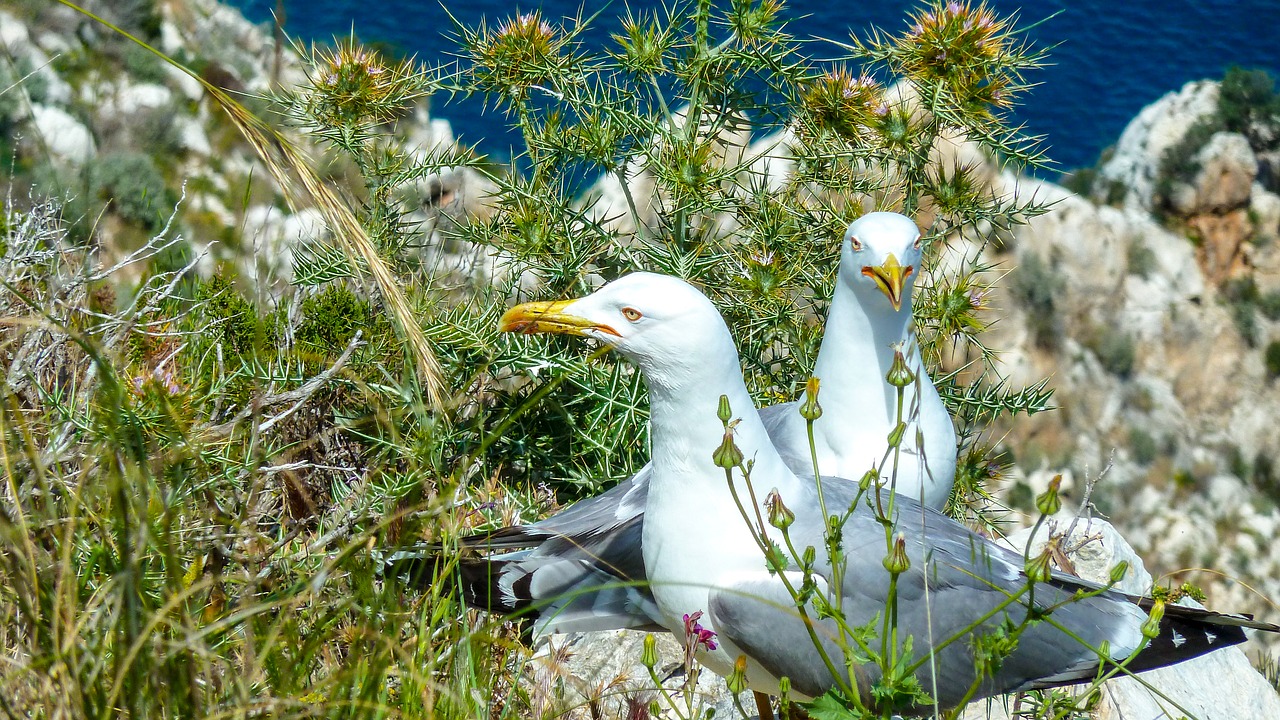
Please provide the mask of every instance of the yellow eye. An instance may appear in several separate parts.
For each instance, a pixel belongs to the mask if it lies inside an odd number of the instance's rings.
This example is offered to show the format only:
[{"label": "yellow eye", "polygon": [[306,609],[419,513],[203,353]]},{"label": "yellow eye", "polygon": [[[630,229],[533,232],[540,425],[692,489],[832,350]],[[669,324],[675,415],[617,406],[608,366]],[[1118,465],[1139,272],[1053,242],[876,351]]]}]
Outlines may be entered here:
[{"label": "yellow eye", "polygon": [[857,252],[861,251],[863,246],[861,241],[854,236],[850,235],[849,238],[850,245],[852,251]]},{"label": "yellow eye", "polygon": [[626,319],[631,322],[635,322],[642,318],[642,313],[634,308],[628,307],[623,307],[621,312]]},{"label": "yellow eye", "polygon": [[914,244],[914,249],[920,249],[922,242],[922,236],[917,234]]}]

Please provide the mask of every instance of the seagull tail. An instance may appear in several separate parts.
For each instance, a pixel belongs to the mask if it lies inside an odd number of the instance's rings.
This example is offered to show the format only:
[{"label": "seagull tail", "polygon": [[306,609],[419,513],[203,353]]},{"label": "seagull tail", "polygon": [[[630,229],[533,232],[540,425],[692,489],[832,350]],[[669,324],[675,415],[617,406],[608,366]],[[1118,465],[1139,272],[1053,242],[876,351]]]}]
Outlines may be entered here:
[{"label": "seagull tail", "polygon": [[1169,604],[1161,621],[1159,634],[1126,666],[1129,671],[1138,672],[1178,663],[1222,648],[1240,644],[1247,640],[1245,629],[1276,633],[1280,633],[1280,626],[1255,620],[1250,615],[1213,612],[1200,608]]},{"label": "seagull tail", "polygon": [[532,620],[534,634],[539,636],[555,632],[579,632],[634,628],[661,629],[651,618],[658,612],[646,594],[632,584],[581,559],[535,556],[526,551],[496,557],[464,558],[460,561],[461,596],[468,606],[511,617],[523,617]]},{"label": "seagull tail", "polygon": [[[1218,613],[1194,607],[1169,605],[1160,623],[1159,634],[1125,665],[1125,673],[1137,673],[1176,664],[1218,650],[1243,643],[1247,640],[1246,629],[1280,633],[1280,626],[1254,620],[1249,615]],[[1075,667],[1063,673],[1034,681],[1022,689],[1042,689],[1087,682],[1098,675],[1100,665],[1096,662]],[[1145,598],[1138,604],[1146,609],[1150,609],[1151,599]],[[1116,663],[1106,662],[1107,668],[1114,667]]]}]

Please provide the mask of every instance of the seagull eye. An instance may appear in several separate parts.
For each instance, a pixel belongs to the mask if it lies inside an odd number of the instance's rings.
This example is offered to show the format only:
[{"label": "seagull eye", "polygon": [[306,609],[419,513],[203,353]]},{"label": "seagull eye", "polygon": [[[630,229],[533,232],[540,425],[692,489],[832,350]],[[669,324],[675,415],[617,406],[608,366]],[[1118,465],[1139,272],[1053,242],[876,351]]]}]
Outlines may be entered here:
[{"label": "seagull eye", "polygon": [[851,235],[849,238],[850,245],[852,251],[857,252],[861,251],[863,247],[862,242],[856,237]]},{"label": "seagull eye", "polygon": [[922,240],[922,236],[918,234],[914,242],[914,249],[921,249]]},{"label": "seagull eye", "polygon": [[626,319],[631,322],[635,322],[641,319],[643,316],[641,312],[631,307],[625,307],[620,310],[621,312]]}]

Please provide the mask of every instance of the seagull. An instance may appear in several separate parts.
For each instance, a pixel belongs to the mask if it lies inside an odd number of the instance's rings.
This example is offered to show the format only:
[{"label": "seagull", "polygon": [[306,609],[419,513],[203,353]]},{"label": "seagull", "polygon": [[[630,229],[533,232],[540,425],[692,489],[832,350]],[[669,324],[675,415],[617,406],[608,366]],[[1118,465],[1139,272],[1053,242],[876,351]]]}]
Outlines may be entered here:
[{"label": "seagull", "polygon": [[[813,425],[818,472],[856,478],[877,467],[887,486],[928,506],[942,509],[950,498],[956,466],[956,437],[950,416],[920,359],[912,321],[912,292],[922,264],[921,233],[912,219],[894,212],[872,212],[851,223],[843,236],[838,276],[813,374],[819,381],[823,414]],[[656,621],[640,555],[650,464],[638,473],[602,495],[586,499],[542,521],[463,538],[463,544],[492,554],[462,560],[463,598],[473,606],[506,614],[534,615],[534,634],[628,628],[653,629]],[[799,413],[800,400],[761,409],[760,418],[788,467],[803,476],[814,474],[807,421]],[[899,462],[886,461],[887,437],[898,423],[897,392],[884,381],[897,352],[902,352],[917,381],[904,388],[902,417],[907,423]],[[554,311],[565,303],[549,302],[523,306],[522,314]],[[509,314],[500,323],[504,329],[519,330],[520,317]]]},{"label": "seagull", "polygon": [[[1097,677],[1102,667],[1130,658],[1126,667],[1135,672],[1174,663],[1246,640],[1242,625],[1280,633],[1280,628],[1246,618],[1175,606],[1166,607],[1153,641],[1144,643],[1150,601],[1102,589],[1067,575],[1045,572],[1033,584],[1025,574],[1026,560],[918,501],[837,477],[799,477],[776,448],[744,385],[734,340],[716,309],[698,289],[676,277],[634,272],[578,300],[520,305],[507,312],[503,327],[513,331],[580,335],[606,343],[639,367],[649,392],[652,449],[640,553],[660,626],[684,639],[694,617],[699,638],[716,638],[699,647],[698,660],[718,674],[728,677],[742,657],[747,685],[755,692],[777,694],[785,675],[793,695],[813,699],[840,683],[872,706],[879,665],[855,661],[851,678],[838,646],[839,629],[808,604],[808,617],[801,617],[788,586],[801,588],[806,578],[794,560],[783,570],[772,572],[748,522],[769,513],[764,491],[792,514],[788,536],[796,548],[826,548],[826,511],[850,514],[843,527],[843,569],[834,567],[822,549],[812,564],[815,593],[842,607],[849,627],[879,627],[889,605],[890,559],[902,555],[896,586],[896,638],[914,640],[893,645],[910,662],[920,661],[913,673],[932,700],[926,707],[951,708],[968,699],[1081,682]],[[1028,625],[1009,654],[982,678],[974,654],[980,639],[1023,622],[1031,611],[1041,620]],[[731,439],[746,461],[729,473],[712,458]],[[762,527],[772,543],[786,542],[777,527]],[[890,544],[881,518],[890,518],[896,539]],[[833,674],[817,647],[835,659]],[[741,415],[728,424],[723,407]],[[920,707],[889,707],[902,712]]]}]

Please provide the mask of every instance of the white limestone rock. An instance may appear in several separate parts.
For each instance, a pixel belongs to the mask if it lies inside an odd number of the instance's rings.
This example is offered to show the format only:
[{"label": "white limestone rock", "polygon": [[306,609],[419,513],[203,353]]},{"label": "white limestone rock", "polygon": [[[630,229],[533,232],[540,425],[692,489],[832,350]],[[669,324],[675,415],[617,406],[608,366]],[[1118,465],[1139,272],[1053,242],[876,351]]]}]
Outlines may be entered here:
[{"label": "white limestone rock", "polygon": [[165,109],[172,104],[173,92],[165,86],[153,83],[140,83],[138,84],[126,84],[117,88],[116,92],[102,99],[99,114],[127,118],[141,112]]},{"label": "white limestone rock", "polygon": [[27,26],[9,11],[0,9],[0,43],[8,52],[16,55],[27,51],[30,41],[30,34]]},{"label": "white limestone rock", "polygon": [[179,141],[179,143],[183,149],[198,156],[207,157],[212,154],[212,148],[203,124],[198,119],[188,115],[178,115],[173,118]]},{"label": "white limestone rock", "polygon": [[1079,518],[1077,522],[1070,515],[1056,518],[1051,528],[1049,521],[1043,524],[1033,537],[1030,527],[1007,536],[1007,543],[1018,552],[1029,551],[1032,556],[1040,553],[1053,534],[1062,534],[1057,540],[1059,547],[1066,552],[1072,567],[1064,570],[1091,582],[1102,585],[1108,583],[1113,569],[1123,562],[1128,563],[1125,577],[1114,587],[1121,592],[1138,595],[1149,594],[1152,584],[1152,576],[1146,571],[1142,560],[1111,523],[1099,518]]},{"label": "white limestone rock", "polygon": [[1136,118],[1129,123],[1117,143],[1115,153],[1100,170],[1099,177],[1103,184],[1116,183],[1127,190],[1124,201],[1124,207],[1147,213],[1153,208],[1153,197],[1158,168],[1164,151],[1181,141],[1190,127],[1199,119],[1216,111],[1218,84],[1211,81],[1195,81],[1187,84],[1177,92],[1170,93],[1143,109]]},{"label": "white limestone rock", "polygon": [[1237,133],[1220,132],[1215,134],[1196,155],[1200,170],[1190,184],[1184,183],[1177,184],[1171,198],[1172,209],[1184,216],[1211,213],[1219,214],[1248,206],[1258,169],[1257,159],[1246,137]]},{"label": "white limestone rock", "polygon": [[263,288],[267,289],[277,281],[286,281],[291,277],[294,251],[302,243],[323,237],[327,230],[321,211],[316,208],[307,208],[295,213],[286,213],[270,205],[258,205],[248,208],[244,218],[244,237],[246,243],[251,243],[254,251],[245,259],[249,262],[242,268],[247,276],[255,279],[264,278]]},{"label": "white limestone rock", "polygon": [[[565,704],[575,710],[569,714],[575,720],[590,718],[586,705],[588,700],[600,696],[601,717],[628,717],[626,698],[639,698],[646,702],[660,698],[645,667],[640,663],[645,632],[621,630],[604,633],[579,633],[553,636],[542,643],[534,659],[551,656],[559,647],[571,680]],[[702,711],[713,708],[716,718],[741,718],[723,679],[707,670],[702,670],[695,688],[695,701]],[[666,688],[673,691],[682,685],[685,677],[681,668],[684,650],[669,633],[659,631],[655,634],[660,660],[656,669]],[[738,698],[745,709],[752,713],[756,707],[749,691]],[[678,714],[664,706],[658,717],[664,720],[674,720]]]},{"label": "white limestone rock", "polygon": [[85,163],[95,155],[96,147],[93,137],[88,128],[78,120],[60,108],[37,104],[32,106],[33,120],[33,129],[51,156],[58,160],[77,165]]}]

